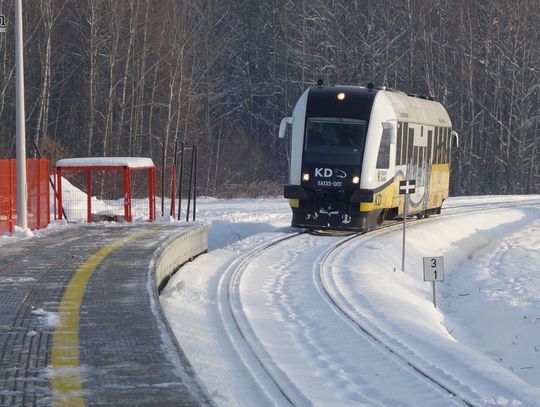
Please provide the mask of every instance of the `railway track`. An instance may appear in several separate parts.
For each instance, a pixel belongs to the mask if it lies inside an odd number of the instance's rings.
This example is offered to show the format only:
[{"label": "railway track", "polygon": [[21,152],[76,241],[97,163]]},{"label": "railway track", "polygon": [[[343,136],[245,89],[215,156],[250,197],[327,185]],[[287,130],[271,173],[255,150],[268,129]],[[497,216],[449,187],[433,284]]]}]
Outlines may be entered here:
[{"label": "railway track", "polygon": [[509,208],[533,207],[540,205],[540,200],[533,199],[520,202],[504,202],[496,203],[496,202],[487,204],[483,203],[477,204],[465,204],[447,207],[443,209],[443,213],[436,217],[444,217],[451,216],[459,214],[464,214],[472,212],[476,212],[494,210]]},{"label": "railway track", "polygon": [[[294,233],[261,245],[249,252],[230,265],[222,277],[219,286],[219,310],[229,338],[254,380],[261,388],[272,405],[288,405],[297,406],[312,405],[311,401],[272,357],[256,334],[244,309],[240,291],[240,282],[247,268],[262,254],[279,246],[287,244],[296,239],[303,236],[313,237],[304,233]],[[474,405],[459,399],[454,392],[418,369],[413,369],[414,365],[405,363],[391,348],[383,346],[383,341],[364,329],[359,329],[360,323],[356,320],[355,327],[359,351],[366,363],[379,364],[378,360],[369,356],[373,351],[373,346],[383,349],[383,363],[393,365],[397,363],[396,370],[401,370],[406,366],[411,372],[407,375],[400,374],[412,389],[428,386],[430,392],[438,394],[441,400],[452,405]],[[323,257],[316,262],[312,270],[315,275],[320,275],[318,271],[323,268],[331,253],[359,236],[358,234],[346,237],[332,238],[335,242],[323,253]],[[364,389],[353,380],[342,378],[346,386],[355,388],[357,402],[369,405],[387,405],[383,402],[380,402],[370,394],[369,389]],[[324,294],[328,303],[331,304],[332,312],[340,312],[342,319],[345,313],[330,300],[330,294]],[[339,367],[333,367],[333,374],[340,375]],[[394,225],[383,227],[387,229],[398,225]],[[387,371],[393,368],[384,367]],[[413,376],[420,376],[419,380]]]},{"label": "railway track", "polygon": [[[354,236],[343,240],[333,246],[321,255],[314,268],[314,279],[322,296],[326,298],[328,304],[335,309],[336,313],[358,330],[359,334],[372,341],[382,348],[391,353],[393,358],[404,368],[412,371],[423,377],[433,385],[448,393],[455,401],[459,401],[468,406],[473,406],[478,405],[463,395],[457,390],[453,389],[451,384],[447,384],[444,380],[428,372],[423,366],[429,366],[429,363],[425,361],[417,362],[411,360],[390,343],[396,340],[390,337],[373,326],[365,316],[349,302],[345,296],[341,294],[330,270],[329,264],[332,264],[332,258],[339,256],[339,252],[359,236]],[[379,228],[375,233],[368,236],[363,235],[359,237],[367,242],[371,240],[381,232],[386,234],[390,226]],[[456,380],[447,377],[447,381]]]},{"label": "railway track", "polygon": [[243,311],[239,293],[239,285],[242,275],[248,264],[262,252],[302,234],[305,232],[296,232],[263,244],[240,257],[229,266],[221,277],[218,288],[218,309],[230,340],[254,379],[259,385],[270,401],[276,405],[298,405],[309,404],[298,389],[287,379],[285,375],[274,362],[256,337]]},{"label": "railway track", "polygon": [[[292,247],[307,239],[332,239],[311,267],[310,273],[316,289],[333,314],[357,333],[355,339],[358,343],[359,354],[364,355],[367,363],[379,363],[390,366],[386,371],[393,369],[404,373],[411,389],[417,388],[428,393],[438,394],[443,404],[475,406],[481,404],[482,397],[464,383],[411,352],[405,347],[395,346],[396,340],[372,324],[340,292],[332,277],[331,264],[340,254],[342,250],[352,244],[359,245],[364,244],[376,237],[402,227],[402,222],[386,222],[376,230],[367,234],[358,234],[331,236],[314,236],[304,231],[291,233],[260,245],[235,260],[221,276],[218,289],[218,309],[228,337],[253,378],[273,405],[311,405],[317,398],[311,398],[275,357],[270,349],[260,337],[246,310],[241,288],[241,282],[248,269],[253,268],[262,276],[273,266],[262,269],[263,256],[272,257],[272,251],[277,250],[273,257],[283,254],[283,247]],[[275,278],[282,281],[272,287],[281,294],[274,296],[274,300],[282,303],[274,308],[281,308],[281,320],[286,321],[294,312],[290,304],[292,296],[281,293],[291,281],[291,276],[297,274],[299,270],[292,270],[289,276],[279,276]],[[371,405],[389,405],[393,402],[380,401],[371,394],[368,388],[343,378],[346,388],[353,388],[357,395],[357,402]],[[453,212],[426,219],[415,220],[414,224],[429,222],[440,217],[459,216],[465,212],[474,212],[476,208],[465,205],[452,207]],[[526,202],[522,203],[494,205],[492,209],[528,206],[536,203]],[[346,376],[337,365],[330,364],[334,374]],[[382,362],[368,360],[373,352],[378,353]],[[313,338],[307,334],[305,341],[310,342]],[[288,258],[281,260],[282,264],[292,259]],[[322,356],[325,349],[318,349]],[[301,329],[309,330],[308,324]]]}]

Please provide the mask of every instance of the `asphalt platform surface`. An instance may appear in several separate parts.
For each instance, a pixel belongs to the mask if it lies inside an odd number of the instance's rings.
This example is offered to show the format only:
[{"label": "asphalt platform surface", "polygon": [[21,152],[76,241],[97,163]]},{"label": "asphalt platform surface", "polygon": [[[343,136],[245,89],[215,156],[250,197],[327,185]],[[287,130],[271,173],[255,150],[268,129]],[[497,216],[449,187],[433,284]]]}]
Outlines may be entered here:
[{"label": "asphalt platform surface", "polygon": [[161,311],[151,271],[155,252],[175,236],[187,230],[175,224],[109,227],[92,225],[55,231],[41,237],[0,245],[0,406],[66,405],[141,406],[174,406],[213,405],[208,395],[176,341]]}]

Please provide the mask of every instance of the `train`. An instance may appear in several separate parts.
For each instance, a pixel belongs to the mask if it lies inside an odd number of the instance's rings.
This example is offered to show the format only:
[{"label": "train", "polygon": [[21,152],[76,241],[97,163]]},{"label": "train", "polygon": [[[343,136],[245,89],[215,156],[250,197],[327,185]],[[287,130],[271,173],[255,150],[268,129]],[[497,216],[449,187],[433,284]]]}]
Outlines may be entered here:
[{"label": "train", "polygon": [[[420,218],[440,213],[443,202],[449,196],[450,162],[451,151],[458,145],[459,140],[446,109],[431,97],[413,95],[385,87],[325,85],[319,82],[305,90],[296,103],[291,116],[282,119],[279,128],[279,137],[284,138],[290,133],[289,183],[284,186],[283,197],[288,199],[292,212],[292,226],[312,230],[336,230],[366,232],[375,228],[386,220],[404,218],[406,214]],[[407,191],[400,190],[400,183],[415,186]]]}]

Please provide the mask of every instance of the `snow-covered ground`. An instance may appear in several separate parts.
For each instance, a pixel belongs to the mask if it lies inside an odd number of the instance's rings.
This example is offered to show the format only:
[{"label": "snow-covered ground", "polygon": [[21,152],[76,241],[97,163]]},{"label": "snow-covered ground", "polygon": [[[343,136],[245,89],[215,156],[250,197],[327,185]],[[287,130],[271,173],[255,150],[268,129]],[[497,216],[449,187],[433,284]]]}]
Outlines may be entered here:
[{"label": "snow-covered ground", "polygon": [[[463,405],[465,401],[473,405],[540,406],[540,196],[486,196],[447,199],[442,215],[408,224],[405,271],[401,271],[402,231],[400,227],[361,236],[343,245],[326,257],[327,252],[346,237],[303,234],[277,244],[267,251],[254,255],[253,249],[296,232],[290,226],[290,209],[284,199],[219,200],[208,198],[197,201],[197,220],[213,222],[209,237],[209,252],[183,267],[171,280],[161,296],[162,305],[180,344],[216,403],[221,406],[287,405],[283,398],[259,371],[258,362],[251,357],[225,309],[229,278],[243,257],[254,256],[231,286],[237,291],[230,294],[251,339],[259,346],[258,353],[281,386],[291,392],[297,405],[344,406],[361,405]],[[437,284],[437,310],[432,304],[432,285],[422,280],[422,259],[426,256],[444,256],[445,281]],[[0,237],[0,243],[46,234],[62,227],[89,227],[56,222],[44,230]],[[415,369],[420,370],[457,394],[454,398]],[[344,309],[351,319],[339,313],[333,301]],[[323,281],[330,296],[324,294]]]},{"label": "snow-covered ground", "polygon": [[[302,235],[278,245],[256,257],[246,267],[238,284],[238,302],[251,333],[280,380],[296,392],[300,404],[333,406],[370,405],[444,405],[463,404],[462,398],[474,405],[540,405],[540,196],[449,198],[441,215],[422,222],[410,223],[407,230],[405,272],[401,271],[402,229],[364,235],[341,247],[326,260],[322,273],[329,282],[331,295],[361,321],[382,343],[365,344],[366,338],[339,315],[321,293],[314,266],[321,263],[320,255],[345,237]],[[293,232],[289,226],[290,211],[285,200],[206,200],[198,202],[198,218],[211,221],[210,251],[184,267],[171,280],[161,296],[162,304],[179,342],[217,404],[224,406],[280,404],[279,398],[257,373],[256,363],[242,350],[240,334],[232,328],[223,309],[224,281],[233,263],[260,245]],[[437,310],[432,304],[432,284],[423,281],[422,260],[426,256],[444,256],[445,281],[437,284]],[[458,394],[454,399],[430,384],[423,390],[412,378],[416,373],[406,363],[411,363]],[[399,355],[397,363],[392,364],[393,355],[387,347]]]}]

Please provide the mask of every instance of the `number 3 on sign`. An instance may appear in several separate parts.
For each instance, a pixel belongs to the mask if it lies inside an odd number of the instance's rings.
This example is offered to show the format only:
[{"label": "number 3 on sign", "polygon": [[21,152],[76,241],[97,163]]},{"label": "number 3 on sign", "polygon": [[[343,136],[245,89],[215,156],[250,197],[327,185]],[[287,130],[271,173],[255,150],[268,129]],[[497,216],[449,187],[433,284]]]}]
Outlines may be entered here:
[{"label": "number 3 on sign", "polygon": [[424,281],[444,281],[444,263],[442,255],[441,257],[423,257],[423,263]]}]

